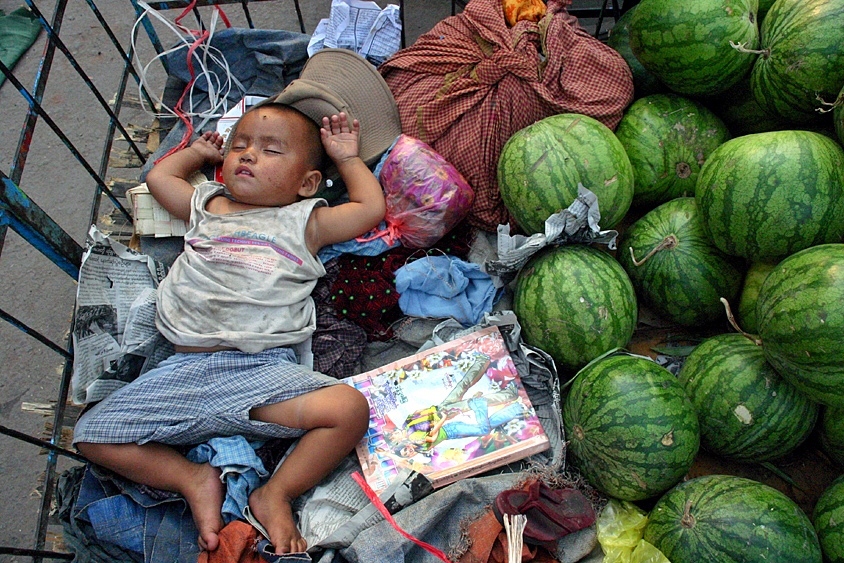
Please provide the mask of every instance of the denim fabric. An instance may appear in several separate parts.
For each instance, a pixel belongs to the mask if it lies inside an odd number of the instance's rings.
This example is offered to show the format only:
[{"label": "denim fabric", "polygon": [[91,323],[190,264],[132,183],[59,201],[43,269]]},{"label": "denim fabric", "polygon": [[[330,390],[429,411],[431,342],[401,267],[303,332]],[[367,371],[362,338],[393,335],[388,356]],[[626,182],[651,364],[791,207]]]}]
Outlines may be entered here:
[{"label": "denim fabric", "polygon": [[492,280],[489,275],[481,271],[478,265],[449,256],[428,256],[407,264],[396,271],[396,289],[400,294],[399,305],[403,313],[417,317],[453,318],[465,326],[477,324],[483,320],[483,314],[491,312],[496,295]]},{"label": "denim fabric", "polygon": [[195,562],[200,552],[197,542],[198,534],[186,502],[179,496],[168,496],[164,499],[154,498],[127,481],[108,477],[98,478],[90,466],[86,469],[72,513],[72,518],[89,523],[98,542],[113,544],[125,550],[143,554],[144,561],[149,563],[182,562]]}]

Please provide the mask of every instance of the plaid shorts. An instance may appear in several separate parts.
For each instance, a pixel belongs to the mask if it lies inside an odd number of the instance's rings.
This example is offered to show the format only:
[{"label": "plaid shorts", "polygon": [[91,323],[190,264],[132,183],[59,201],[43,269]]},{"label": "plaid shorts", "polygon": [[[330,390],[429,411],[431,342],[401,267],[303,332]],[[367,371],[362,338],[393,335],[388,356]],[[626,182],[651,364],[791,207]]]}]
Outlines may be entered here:
[{"label": "plaid shorts", "polygon": [[162,362],[154,369],[114,392],[82,415],[74,428],[74,442],[109,443],[137,443],[156,442],[171,445],[189,445],[201,443],[215,437],[241,435],[250,440],[263,440],[271,438],[297,438],[304,434],[304,430],[249,419],[250,409],[284,401],[336,383],[336,379],[311,370],[297,363],[295,355],[290,348],[273,348],[256,354],[233,351],[176,354]]}]

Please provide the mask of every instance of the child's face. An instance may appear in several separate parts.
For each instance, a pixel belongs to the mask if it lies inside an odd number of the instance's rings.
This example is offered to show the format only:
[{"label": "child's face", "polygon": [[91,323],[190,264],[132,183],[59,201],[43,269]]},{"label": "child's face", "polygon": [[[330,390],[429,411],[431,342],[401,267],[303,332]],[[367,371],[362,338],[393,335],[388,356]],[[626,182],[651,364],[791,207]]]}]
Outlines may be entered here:
[{"label": "child's face", "polygon": [[313,134],[304,117],[289,111],[269,107],[252,110],[243,116],[236,129],[223,164],[223,180],[229,191],[238,202],[260,206],[281,206],[296,202],[300,197],[308,197],[314,194],[321,180],[321,173],[312,168],[308,155],[308,136]]}]

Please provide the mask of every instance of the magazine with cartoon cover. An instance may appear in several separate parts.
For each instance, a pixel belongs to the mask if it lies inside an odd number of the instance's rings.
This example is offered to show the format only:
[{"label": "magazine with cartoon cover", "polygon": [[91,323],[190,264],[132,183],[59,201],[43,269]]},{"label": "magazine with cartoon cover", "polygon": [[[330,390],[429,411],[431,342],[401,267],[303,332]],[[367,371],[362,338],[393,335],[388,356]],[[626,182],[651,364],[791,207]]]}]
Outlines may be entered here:
[{"label": "magazine with cartoon cover", "polygon": [[531,404],[498,328],[491,326],[376,369],[342,380],[363,393],[370,404],[370,423],[368,431],[356,449],[367,482],[375,492],[383,491],[403,468],[410,468],[426,475],[436,488],[524,458],[547,449],[549,441]]}]

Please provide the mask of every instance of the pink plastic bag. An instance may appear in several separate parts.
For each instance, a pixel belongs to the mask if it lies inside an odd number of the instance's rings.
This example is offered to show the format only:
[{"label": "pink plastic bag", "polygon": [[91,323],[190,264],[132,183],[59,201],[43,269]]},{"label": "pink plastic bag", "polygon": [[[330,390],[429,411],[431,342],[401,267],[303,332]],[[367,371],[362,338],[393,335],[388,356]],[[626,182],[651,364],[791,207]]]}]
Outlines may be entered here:
[{"label": "pink plastic bag", "polygon": [[390,233],[398,237],[403,245],[410,248],[429,248],[469,214],[475,193],[461,174],[449,163],[428,145],[417,139],[401,134],[387,157],[380,172],[379,180],[385,192],[386,206],[386,222]]}]

